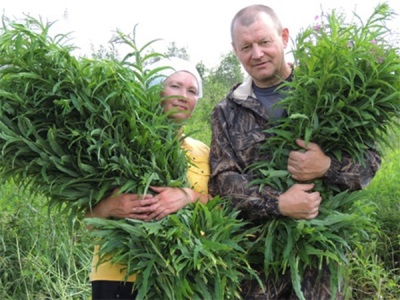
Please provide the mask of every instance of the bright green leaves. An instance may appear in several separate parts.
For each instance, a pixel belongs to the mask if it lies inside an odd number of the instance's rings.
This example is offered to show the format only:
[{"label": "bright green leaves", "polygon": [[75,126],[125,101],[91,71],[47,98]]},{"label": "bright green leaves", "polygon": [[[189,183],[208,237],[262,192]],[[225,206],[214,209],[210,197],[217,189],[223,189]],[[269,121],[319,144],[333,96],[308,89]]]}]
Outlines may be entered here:
[{"label": "bright green leaves", "polygon": [[[296,66],[294,70],[294,80],[288,83],[287,97],[280,104],[289,111],[289,116],[300,113],[306,114],[309,118],[307,123],[297,120],[295,128],[295,137],[308,138],[315,141],[324,149],[328,151],[347,151],[355,158],[362,162],[365,151],[364,145],[372,146],[375,142],[379,144],[387,142],[386,135],[389,126],[398,126],[398,116],[400,112],[400,56],[399,51],[394,44],[390,44],[390,29],[385,26],[385,21],[391,19],[393,13],[386,4],[377,6],[374,12],[364,23],[356,16],[355,21],[348,23],[343,16],[335,11],[324,17],[320,26],[309,28],[300,33],[297,37],[293,54],[296,61]],[[304,131],[304,124],[310,131]]]},{"label": "bright green leaves", "polygon": [[169,120],[160,107],[160,90],[158,86],[149,88],[148,84],[156,72],[149,73],[145,67],[149,59],[162,55],[156,53],[146,54],[148,47],[138,48],[134,39],[119,32],[118,38],[130,46],[132,53],[123,61],[100,59],[75,58],[70,52],[74,47],[67,45],[68,35],[59,34],[54,39],[48,34],[52,25],[27,17],[24,24],[4,19],[0,37],[0,174],[2,181],[12,177],[17,178],[16,182],[26,186],[27,181],[32,192],[43,194],[49,198],[52,206],[66,205],[66,209],[75,213],[83,211],[111,193],[117,187],[124,186],[125,191],[145,192],[150,184],[168,186],[170,182],[179,186],[186,186],[187,161],[182,152],[178,135],[179,126]]},{"label": "bright green leaves", "polygon": [[[123,262],[127,265],[128,274],[138,274],[135,284],[138,289],[140,299],[161,299],[168,295],[167,299],[239,299],[239,282],[248,275],[257,277],[248,264],[245,249],[251,246],[252,231],[243,230],[247,223],[237,219],[238,212],[231,209],[229,204],[216,197],[205,205],[198,202],[187,207],[157,222],[145,222],[134,220],[121,220],[87,219],[87,223],[94,226],[93,235],[101,241],[100,253],[113,253],[110,261]],[[128,241],[122,244],[121,240]]]}]

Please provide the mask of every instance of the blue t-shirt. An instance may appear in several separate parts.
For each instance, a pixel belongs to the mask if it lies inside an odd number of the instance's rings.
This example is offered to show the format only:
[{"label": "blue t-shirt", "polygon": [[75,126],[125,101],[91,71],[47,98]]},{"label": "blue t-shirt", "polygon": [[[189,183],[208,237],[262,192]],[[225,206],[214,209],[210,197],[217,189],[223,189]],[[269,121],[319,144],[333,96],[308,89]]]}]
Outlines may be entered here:
[{"label": "blue t-shirt", "polygon": [[[253,81],[253,90],[256,97],[265,107],[272,121],[286,116],[286,112],[280,107],[278,102],[282,99],[283,95],[280,91],[287,88],[279,88],[283,83],[270,87],[266,88],[260,88],[256,86]],[[291,81],[292,75],[290,75],[287,80]]]}]

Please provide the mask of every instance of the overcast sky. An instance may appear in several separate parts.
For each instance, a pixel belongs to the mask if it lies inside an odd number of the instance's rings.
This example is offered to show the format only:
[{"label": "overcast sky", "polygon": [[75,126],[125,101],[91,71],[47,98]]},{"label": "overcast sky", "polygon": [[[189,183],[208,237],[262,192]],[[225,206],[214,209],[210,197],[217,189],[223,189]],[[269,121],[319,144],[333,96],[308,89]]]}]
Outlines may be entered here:
[{"label": "overcast sky", "polygon": [[[27,13],[34,17],[39,16],[48,21],[56,21],[56,29],[60,33],[72,32],[73,44],[81,49],[82,53],[90,53],[90,45],[106,45],[115,30],[119,29],[128,35],[137,24],[136,34],[140,43],[156,39],[163,40],[155,44],[163,50],[170,42],[175,42],[179,48],[185,47],[192,60],[196,63],[202,61],[210,68],[215,66],[222,56],[231,50],[230,39],[230,22],[235,13],[242,7],[252,4],[259,3],[271,6],[279,15],[285,27],[289,28],[292,37],[295,37],[298,30],[312,24],[315,16],[320,15],[322,9],[327,12],[333,8],[343,9],[350,18],[354,10],[365,19],[372,13],[374,7],[383,1],[371,0],[367,1],[345,0],[285,0],[271,1],[237,0],[224,1],[214,0],[123,0],[105,1],[75,0],[1,0],[1,14],[9,18],[18,18]],[[390,7],[400,14],[400,0],[387,0]],[[398,17],[389,25],[397,30],[400,26],[400,18]]]}]

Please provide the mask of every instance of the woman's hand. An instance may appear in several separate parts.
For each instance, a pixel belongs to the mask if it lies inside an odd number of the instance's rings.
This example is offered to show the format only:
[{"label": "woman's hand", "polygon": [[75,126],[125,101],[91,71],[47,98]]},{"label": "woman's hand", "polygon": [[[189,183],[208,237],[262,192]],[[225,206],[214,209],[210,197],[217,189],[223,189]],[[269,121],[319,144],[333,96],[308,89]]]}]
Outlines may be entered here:
[{"label": "woman's hand", "polygon": [[199,200],[203,203],[207,202],[209,198],[205,195],[199,193],[189,188],[161,187],[151,187],[152,190],[158,194],[156,195],[142,195],[125,193],[119,194],[116,189],[111,196],[101,201],[90,211],[86,215],[87,218],[93,217],[102,218],[128,218],[147,221],[155,220],[159,220],[172,213],[176,212],[188,204]]},{"label": "woman's hand", "polygon": [[203,202],[208,200],[207,196],[201,194],[189,188],[163,187],[152,187],[150,188],[158,194],[153,197],[157,199],[157,203],[154,205],[155,209],[152,213],[148,214],[148,218],[145,220],[152,220],[154,219],[159,220],[172,213],[176,212],[190,203],[194,203],[195,201],[199,200]]},{"label": "woman's hand", "polygon": [[156,206],[158,199],[150,195],[143,195],[124,193],[119,194],[116,189],[111,196],[107,198],[102,200],[90,211],[86,215],[86,217],[109,218],[128,218],[142,220],[146,220],[151,213],[155,211],[158,206]]}]

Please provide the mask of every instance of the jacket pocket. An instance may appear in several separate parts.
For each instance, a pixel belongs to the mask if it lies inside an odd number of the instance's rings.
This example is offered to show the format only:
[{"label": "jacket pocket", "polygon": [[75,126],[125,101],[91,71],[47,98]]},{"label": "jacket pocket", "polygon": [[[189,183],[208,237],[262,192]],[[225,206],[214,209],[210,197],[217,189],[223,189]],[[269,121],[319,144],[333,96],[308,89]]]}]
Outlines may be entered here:
[{"label": "jacket pocket", "polygon": [[266,138],[264,133],[259,129],[255,129],[245,132],[233,132],[231,136],[231,141],[233,149],[234,148],[239,160],[241,161],[242,167],[245,167],[256,160],[259,160],[259,149],[260,145],[264,142]]}]

